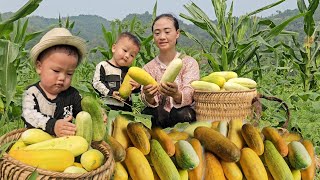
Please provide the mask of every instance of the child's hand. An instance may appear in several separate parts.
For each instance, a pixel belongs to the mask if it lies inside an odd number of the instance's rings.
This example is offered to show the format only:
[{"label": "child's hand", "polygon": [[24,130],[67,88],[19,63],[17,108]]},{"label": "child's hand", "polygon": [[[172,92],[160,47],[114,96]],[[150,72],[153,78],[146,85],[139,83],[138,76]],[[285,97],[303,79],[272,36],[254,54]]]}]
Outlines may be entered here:
[{"label": "child's hand", "polygon": [[141,85],[135,81],[131,79],[129,83],[132,85],[132,90],[140,88]]},{"label": "child's hand", "polygon": [[120,96],[118,91],[114,91],[112,96],[113,96],[114,99],[121,101],[126,101]]},{"label": "child's hand", "polygon": [[76,131],[76,125],[71,122],[73,118],[72,116],[65,117],[67,118],[57,120],[54,129],[54,131],[57,137],[68,136],[70,136],[75,135]]}]

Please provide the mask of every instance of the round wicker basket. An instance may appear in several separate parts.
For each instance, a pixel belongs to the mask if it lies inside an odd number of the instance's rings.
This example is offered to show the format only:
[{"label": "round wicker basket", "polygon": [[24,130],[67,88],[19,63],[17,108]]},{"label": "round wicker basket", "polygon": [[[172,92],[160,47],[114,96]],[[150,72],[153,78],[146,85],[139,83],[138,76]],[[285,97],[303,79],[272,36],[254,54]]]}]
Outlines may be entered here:
[{"label": "round wicker basket", "polygon": [[[104,155],[106,160],[104,164],[99,168],[89,172],[82,174],[76,174],[56,172],[51,171],[33,167],[25,164],[11,157],[5,152],[3,156],[0,160],[0,179],[11,180],[25,180],[31,175],[33,171],[37,171],[39,175],[36,179],[47,180],[68,179],[72,180],[77,179],[90,179],[103,180],[110,179],[114,171],[114,166],[115,164],[110,146],[103,141],[101,142],[94,142],[90,145],[95,149],[101,151]],[[8,133],[0,137],[0,146],[12,141],[19,139],[21,135],[26,129],[19,129]]]},{"label": "round wicker basket", "polygon": [[226,91],[216,92],[196,91],[194,92],[195,108],[197,121],[221,121],[226,120],[228,121],[234,119],[243,119],[249,116],[252,116],[253,111],[252,108],[252,101],[257,95],[257,91],[254,89],[246,91]]}]

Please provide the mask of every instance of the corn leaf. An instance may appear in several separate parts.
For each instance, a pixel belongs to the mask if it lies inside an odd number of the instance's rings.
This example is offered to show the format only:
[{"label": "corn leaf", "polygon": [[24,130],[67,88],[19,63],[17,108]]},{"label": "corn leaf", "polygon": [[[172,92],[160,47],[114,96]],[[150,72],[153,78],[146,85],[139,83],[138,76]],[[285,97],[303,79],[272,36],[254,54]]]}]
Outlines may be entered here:
[{"label": "corn leaf", "polygon": [[18,45],[7,40],[0,40],[0,65],[1,63],[0,72],[0,85],[1,85],[0,89],[0,93],[6,96],[6,109],[10,104],[13,99],[15,92],[17,81],[17,74],[15,64],[14,64],[19,54],[19,45]]},{"label": "corn leaf", "polygon": [[288,19],[279,25],[274,27],[275,28],[272,28],[270,32],[267,33],[265,37],[264,37],[266,41],[267,41],[279,35],[286,26],[293,21],[305,15],[304,12],[303,14],[299,14]]},{"label": "corn leaf", "polygon": [[157,11],[157,0],[153,8],[152,19],[153,21],[156,17]]},{"label": "corn leaf", "polygon": [[212,68],[213,71],[221,71],[219,67],[219,65],[217,61],[214,57],[214,56],[208,53],[204,53],[203,56],[207,58],[209,63]]},{"label": "corn leaf", "polygon": [[300,12],[303,13],[307,12],[307,8],[305,3],[304,0],[297,0],[297,5]]},{"label": "corn leaf", "polygon": [[266,10],[278,5],[284,2],[285,1],[287,0],[281,0],[277,2],[271,4],[258,9],[248,14],[247,15],[247,16],[251,16]]},{"label": "corn leaf", "polygon": [[15,21],[21,18],[25,17],[30,14],[37,9],[39,5],[42,1],[43,0],[30,0],[22,7],[9,18],[6,20],[0,23],[0,34],[3,34],[8,32],[7,30],[8,27],[12,26],[11,24]]},{"label": "corn leaf", "polygon": [[315,30],[315,24],[313,16],[319,4],[319,0],[312,0],[309,5],[308,9],[308,13],[305,15],[304,20],[304,30],[308,37],[312,36]]},{"label": "corn leaf", "polygon": [[0,146],[0,157],[1,159],[3,155],[14,142],[15,144],[15,141],[11,141],[11,142],[6,143]]},{"label": "corn leaf", "polygon": [[130,25],[130,30],[128,31],[133,32],[134,30],[136,20],[136,16],[133,16],[135,17],[131,20]]},{"label": "corn leaf", "polygon": [[189,38],[190,39],[191,39],[196,42],[201,46],[201,48],[205,50],[205,48],[203,44],[202,44],[200,40],[199,40],[191,34],[185,31],[181,30],[180,29],[180,33],[185,36]]}]

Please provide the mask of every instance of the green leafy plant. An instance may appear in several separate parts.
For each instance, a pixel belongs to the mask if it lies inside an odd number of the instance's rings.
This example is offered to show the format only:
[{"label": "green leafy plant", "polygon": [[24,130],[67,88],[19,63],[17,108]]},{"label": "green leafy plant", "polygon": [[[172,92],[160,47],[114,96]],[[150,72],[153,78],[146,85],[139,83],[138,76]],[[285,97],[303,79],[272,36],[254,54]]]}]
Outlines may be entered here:
[{"label": "green leafy plant", "polygon": [[203,53],[203,57],[206,58],[213,71],[230,70],[236,71],[237,73],[246,74],[254,71],[258,72],[261,78],[261,51],[265,51],[264,47],[274,52],[274,45],[269,44],[272,39],[283,33],[283,29],[292,21],[302,16],[301,14],[295,16],[276,26],[271,20],[265,19],[259,19],[255,17],[256,14],[271,8],[285,1],[281,0],[275,3],[266,6],[238,18],[233,16],[233,1],[228,12],[226,10],[226,0],[212,0],[212,3],[217,20],[213,22],[195,3],[184,5],[191,16],[181,13],[180,14],[181,17],[192,22],[194,24],[208,33],[213,39],[212,43],[208,47],[191,34],[185,31],[181,32],[195,41],[202,47]]},{"label": "green leafy plant", "polygon": [[290,45],[282,44],[285,50],[284,55],[288,59],[292,62],[295,68],[298,72],[303,83],[303,87],[304,91],[312,90],[315,91],[319,90],[320,72],[319,74],[320,47],[318,42],[319,38],[319,23],[317,26],[313,17],[317,8],[319,4],[319,0],[309,0],[308,2],[309,4],[307,8],[305,0],[297,0],[298,8],[300,12],[305,14],[303,23],[304,21],[305,42],[300,44],[297,39],[297,35],[293,35],[291,36],[293,43]]}]

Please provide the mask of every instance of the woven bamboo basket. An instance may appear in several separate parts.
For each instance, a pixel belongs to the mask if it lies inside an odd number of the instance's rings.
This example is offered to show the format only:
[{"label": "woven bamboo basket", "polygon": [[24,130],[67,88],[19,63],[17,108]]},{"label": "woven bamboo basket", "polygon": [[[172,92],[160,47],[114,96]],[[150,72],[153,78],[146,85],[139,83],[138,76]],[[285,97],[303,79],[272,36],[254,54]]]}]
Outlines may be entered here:
[{"label": "woven bamboo basket", "polygon": [[[104,154],[105,158],[105,163],[100,167],[92,171],[82,174],[76,174],[56,172],[51,171],[33,167],[25,164],[11,157],[5,152],[3,156],[0,160],[0,180],[25,180],[31,175],[33,171],[37,171],[39,175],[36,179],[47,180],[71,180],[80,179],[106,180],[110,179],[114,171],[115,162],[114,161],[112,152],[110,146],[103,141],[101,142],[94,142],[90,145],[95,149],[100,151]],[[12,141],[19,139],[21,135],[26,129],[19,129],[8,133],[0,137],[0,146]]]},{"label": "woven bamboo basket", "polygon": [[254,88],[253,90],[243,91],[214,92],[198,91],[194,91],[195,108],[197,121],[221,121],[226,120],[228,121],[234,119],[243,119],[249,116],[252,116],[253,111],[252,108],[252,103],[253,99],[257,96],[257,92]]}]

